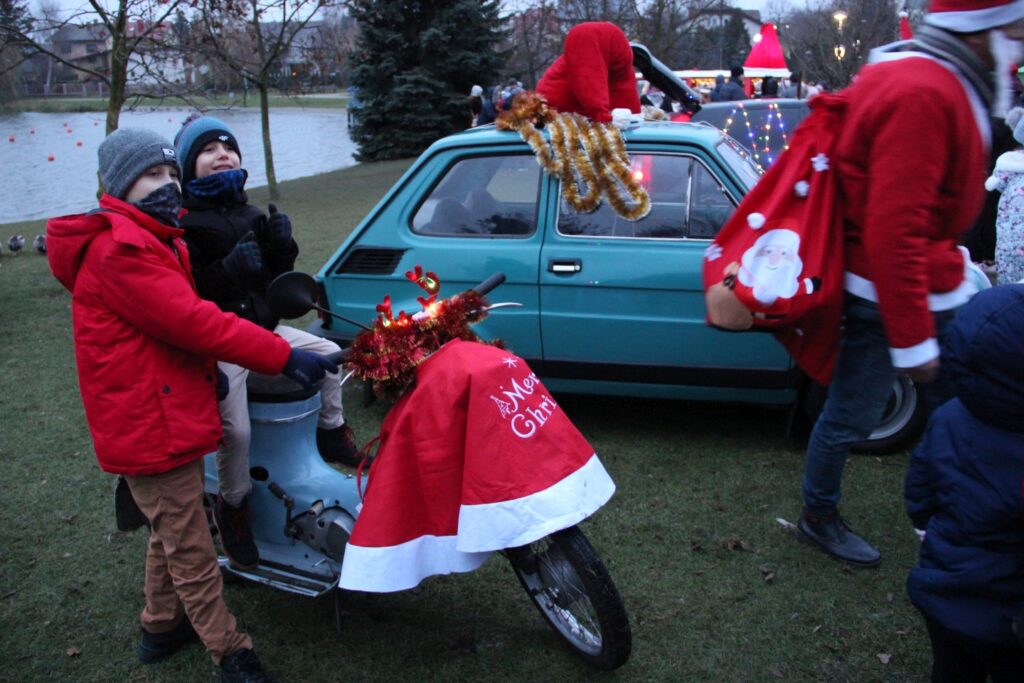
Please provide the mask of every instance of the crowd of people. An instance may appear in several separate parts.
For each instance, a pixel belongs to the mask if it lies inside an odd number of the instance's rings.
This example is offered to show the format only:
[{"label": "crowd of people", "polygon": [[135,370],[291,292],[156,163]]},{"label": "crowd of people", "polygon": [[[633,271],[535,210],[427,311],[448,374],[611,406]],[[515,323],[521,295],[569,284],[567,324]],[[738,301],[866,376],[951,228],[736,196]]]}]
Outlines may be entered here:
[{"label": "crowd of people", "polygon": [[[1024,110],[1007,113],[1008,88],[995,77],[1023,56],[1024,0],[934,0],[914,40],[881,47],[846,92],[847,104],[834,160],[843,199],[845,299],[839,356],[825,404],[809,439],[802,482],[803,511],[796,526],[802,540],[855,567],[877,567],[883,553],[855,532],[839,512],[842,476],[852,446],[868,437],[884,411],[893,382],[902,374],[925,388],[933,411],[925,437],[914,453],[906,479],[906,509],[923,542],[907,584],[910,597],[925,619],[933,650],[932,681],[1020,681],[1024,664],[1024,284],[1011,284],[1024,274],[1024,151],[1001,155],[986,187],[993,134],[989,114],[1005,118],[1015,140],[1024,145]],[[191,641],[202,640],[226,681],[272,681],[222,599],[221,575],[203,507],[203,454],[216,452],[221,487],[213,517],[230,558],[240,566],[254,566],[260,558],[246,525],[248,430],[244,384],[249,373],[282,374],[323,394],[317,445],[326,460],[353,466],[360,457],[342,411],[338,367],[323,355],[338,349],[334,344],[280,324],[266,307],[265,288],[274,275],[291,269],[298,252],[289,218],[271,205],[267,213],[248,202],[240,145],[226,124],[210,116],[186,121],[173,144],[146,130],[124,129],[112,133],[99,148],[99,173],[105,192],[96,211],[49,221],[48,255],[54,275],[71,292],[76,356],[85,413],[101,468],[125,477],[133,499],[150,526],[138,657],[146,664],[164,659]],[[960,243],[982,208],[986,188],[1000,192],[996,261],[1001,285],[976,293]],[[473,87],[470,96],[471,125],[487,124],[523,90],[514,78],[501,86]],[[762,82],[762,96],[814,97],[796,72],[787,83]],[[746,97],[741,68],[711,92],[712,101]],[[610,117],[608,107],[592,116]]]}]

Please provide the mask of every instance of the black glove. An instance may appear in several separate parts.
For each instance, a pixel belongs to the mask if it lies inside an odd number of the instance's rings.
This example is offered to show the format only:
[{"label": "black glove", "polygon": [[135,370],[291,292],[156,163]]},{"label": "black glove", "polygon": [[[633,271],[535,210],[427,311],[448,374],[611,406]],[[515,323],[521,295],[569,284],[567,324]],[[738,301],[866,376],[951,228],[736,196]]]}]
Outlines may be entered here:
[{"label": "black glove", "polygon": [[269,210],[268,227],[270,244],[275,249],[279,251],[285,251],[290,247],[292,239],[292,229],[290,221],[287,215],[279,212],[274,204],[269,204]]},{"label": "black glove", "polygon": [[337,373],[339,369],[337,365],[324,356],[299,349],[292,349],[290,355],[282,373],[286,376],[307,388],[311,387],[324,378],[327,372]]},{"label": "black glove", "polygon": [[218,402],[226,399],[229,394],[229,381],[227,376],[223,371],[218,368],[217,371],[217,376],[216,393]]},{"label": "black glove", "polygon": [[259,272],[263,266],[262,256],[259,247],[251,230],[239,240],[229,254],[223,258],[222,263],[224,270],[232,277],[239,278],[244,275]]}]

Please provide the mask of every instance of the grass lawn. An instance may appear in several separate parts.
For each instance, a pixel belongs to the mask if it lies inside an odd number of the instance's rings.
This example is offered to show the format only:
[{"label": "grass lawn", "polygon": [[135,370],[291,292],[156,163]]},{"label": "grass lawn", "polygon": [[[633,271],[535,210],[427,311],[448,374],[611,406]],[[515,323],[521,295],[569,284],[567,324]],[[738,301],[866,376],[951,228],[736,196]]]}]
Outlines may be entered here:
[{"label": "grass lawn", "polygon": [[[497,556],[476,573],[430,578],[416,590],[386,595],[342,594],[342,630],[336,630],[334,599],[310,600],[254,586],[227,586],[225,598],[280,681],[569,681],[587,679],[629,681],[926,681],[931,657],[923,623],[905,595],[904,580],[916,557],[917,542],[902,510],[902,486],[906,457],[854,457],[847,468],[845,512],[859,531],[880,545],[886,559],[878,570],[852,570],[798,543],[778,528],[776,517],[796,517],[803,455],[784,436],[785,413],[757,408],[679,402],[560,396],[561,405],[595,447],[619,487],[615,498],[583,526],[616,580],[633,623],[634,651],[627,665],[613,674],[593,674],[564,648],[527,599],[508,566]],[[201,647],[187,648],[163,664],[144,666],[135,660],[146,533],[116,534],[113,512],[113,478],[97,469],[75,380],[69,296],[49,274],[45,259],[33,253],[14,258],[5,252],[0,261],[0,461],[4,464],[5,498],[0,518],[0,681],[214,681],[215,671]],[[297,268],[314,272],[409,163],[368,164],[282,185],[281,209],[291,215],[302,251]],[[346,396],[346,412],[361,441],[372,437],[384,413],[381,403],[363,407],[358,390]],[[3,236],[42,232],[42,221],[7,225]],[[252,192],[254,203],[266,206],[265,188]]]},{"label": "grass lawn", "polygon": [[[108,102],[105,98],[50,97],[46,98],[27,98],[11,101],[0,106],[0,113],[26,112],[67,113],[106,111]],[[189,106],[197,106],[204,110],[211,108],[238,107],[258,108],[259,104],[258,95],[253,92],[246,98],[244,103],[240,91],[233,99],[223,95],[191,98],[187,101],[179,97],[169,97],[161,99],[142,99],[136,105],[141,108],[164,106],[172,107]],[[271,107],[340,108],[346,108],[349,98],[347,94],[325,96],[312,96],[298,95],[294,96],[272,95],[269,103]],[[136,106],[134,99],[130,98],[126,107]]]}]

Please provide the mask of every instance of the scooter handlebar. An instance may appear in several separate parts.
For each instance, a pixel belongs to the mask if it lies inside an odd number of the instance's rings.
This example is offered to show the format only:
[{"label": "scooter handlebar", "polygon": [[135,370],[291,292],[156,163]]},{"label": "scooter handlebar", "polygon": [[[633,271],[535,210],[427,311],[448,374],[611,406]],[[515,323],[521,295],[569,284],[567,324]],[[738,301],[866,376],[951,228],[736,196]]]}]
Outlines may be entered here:
[{"label": "scooter handlebar", "polygon": [[471,289],[483,297],[498,286],[505,282],[506,278],[504,274],[505,273],[497,272],[487,278],[479,284]]}]

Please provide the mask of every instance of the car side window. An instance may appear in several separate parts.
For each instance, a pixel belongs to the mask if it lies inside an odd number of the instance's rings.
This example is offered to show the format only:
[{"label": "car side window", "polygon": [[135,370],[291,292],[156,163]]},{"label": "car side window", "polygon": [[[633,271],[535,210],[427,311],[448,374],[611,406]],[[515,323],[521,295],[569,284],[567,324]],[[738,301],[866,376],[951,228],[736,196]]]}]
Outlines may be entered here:
[{"label": "car side window", "polygon": [[651,209],[647,216],[635,221],[630,221],[616,214],[606,200],[592,213],[578,213],[562,198],[560,205],[558,229],[561,234],[572,236],[660,239],[696,238],[706,239],[714,236],[732,210],[733,204],[719,182],[703,164],[690,156],[635,153],[630,156],[632,174],[647,190],[651,200]]},{"label": "car side window", "polygon": [[481,156],[461,159],[447,169],[443,176],[420,205],[412,218],[412,228],[414,232],[427,235],[468,237],[477,236],[500,237],[521,237],[535,233],[541,169],[532,155],[514,155],[510,156]]},{"label": "car side window", "polygon": [[721,229],[734,210],[735,204],[719,180],[708,168],[698,161],[694,160],[691,170],[691,197],[687,236],[694,239],[712,239]]}]

